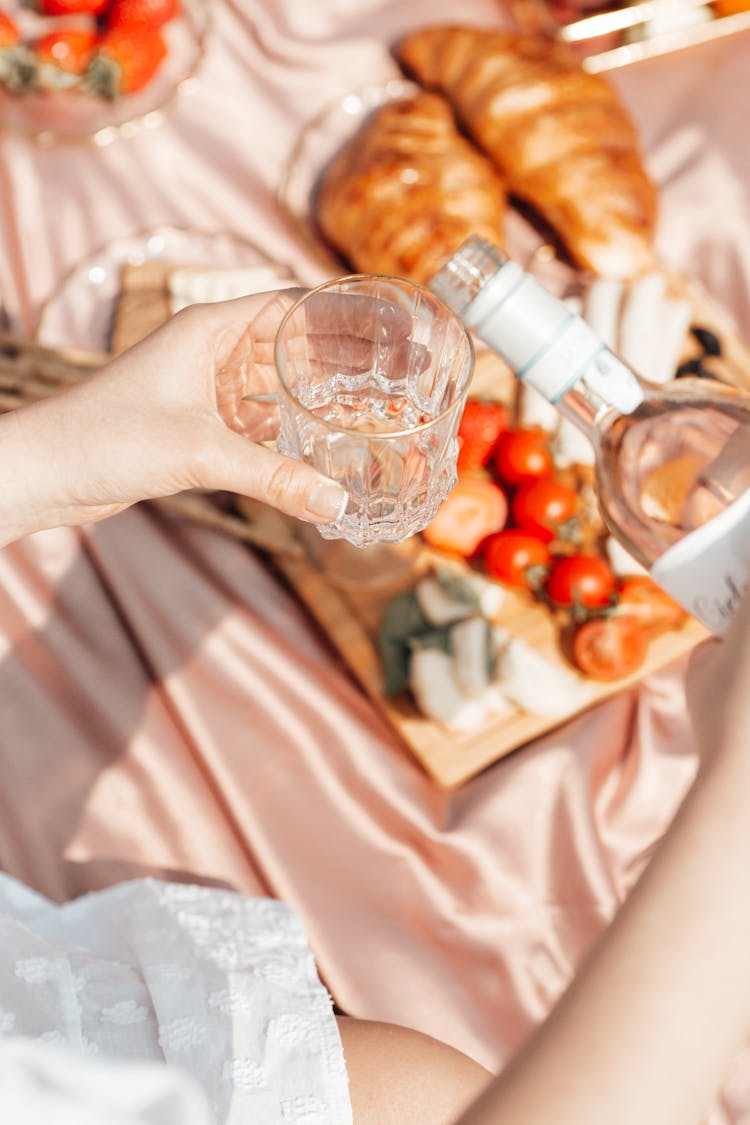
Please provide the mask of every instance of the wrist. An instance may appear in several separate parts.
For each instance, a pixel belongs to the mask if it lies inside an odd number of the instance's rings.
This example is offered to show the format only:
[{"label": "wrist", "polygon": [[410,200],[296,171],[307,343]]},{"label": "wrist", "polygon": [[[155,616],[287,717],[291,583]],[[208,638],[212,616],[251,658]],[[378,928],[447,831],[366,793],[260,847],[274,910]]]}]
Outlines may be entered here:
[{"label": "wrist", "polygon": [[33,440],[33,430],[29,427],[27,414],[36,413],[36,404],[0,416],[0,479],[2,483],[0,494],[0,546],[4,546],[26,535],[50,526],[53,506],[49,478],[53,475],[49,467],[48,452],[43,446]]}]

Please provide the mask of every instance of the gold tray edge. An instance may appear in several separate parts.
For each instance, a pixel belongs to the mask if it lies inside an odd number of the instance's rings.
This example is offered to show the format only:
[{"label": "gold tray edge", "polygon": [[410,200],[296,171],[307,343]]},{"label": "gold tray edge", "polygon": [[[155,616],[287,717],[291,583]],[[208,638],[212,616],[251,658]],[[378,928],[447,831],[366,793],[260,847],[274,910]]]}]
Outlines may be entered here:
[{"label": "gold tray edge", "polygon": [[585,56],[582,60],[582,67],[590,73],[599,73],[616,69],[717,40],[750,29],[750,10],[714,19],[707,23],[658,35],[652,38],[621,45],[609,50]]}]

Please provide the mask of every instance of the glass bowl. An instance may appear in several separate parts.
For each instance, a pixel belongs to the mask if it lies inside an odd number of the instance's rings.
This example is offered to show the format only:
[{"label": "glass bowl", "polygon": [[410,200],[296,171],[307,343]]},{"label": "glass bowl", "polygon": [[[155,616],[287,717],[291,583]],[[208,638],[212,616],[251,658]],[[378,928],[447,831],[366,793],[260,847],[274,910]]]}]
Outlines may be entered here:
[{"label": "glass bowl", "polygon": [[[115,140],[158,125],[177,96],[190,90],[204,52],[209,25],[209,6],[206,0],[181,0],[181,13],[161,29],[169,52],[157,72],[142,90],[112,101],[98,96],[69,91],[11,93],[0,83],[0,126],[46,145],[64,142],[82,142],[104,147]],[[18,25],[24,38],[30,40],[62,27],[76,25],[76,21],[41,16],[20,0],[6,0],[4,9]]]},{"label": "glass bowl", "polygon": [[52,347],[77,347],[98,352],[108,352],[114,315],[121,288],[121,270],[126,265],[136,266],[155,260],[173,263],[177,266],[225,269],[262,267],[272,269],[281,281],[289,282],[293,277],[290,267],[272,261],[254,244],[228,232],[201,232],[164,226],[111,241],[73,267],[41,309],[36,335],[40,342]]},{"label": "glass bowl", "polygon": [[419,88],[415,83],[400,78],[395,78],[383,83],[367,85],[344,94],[329,103],[302,128],[283,172],[278,194],[279,203],[289,218],[304,248],[326,277],[333,277],[349,271],[349,266],[329,245],[321,233],[315,218],[315,198],[322,174],[333,159],[375,110],[388,102],[415,94]]}]

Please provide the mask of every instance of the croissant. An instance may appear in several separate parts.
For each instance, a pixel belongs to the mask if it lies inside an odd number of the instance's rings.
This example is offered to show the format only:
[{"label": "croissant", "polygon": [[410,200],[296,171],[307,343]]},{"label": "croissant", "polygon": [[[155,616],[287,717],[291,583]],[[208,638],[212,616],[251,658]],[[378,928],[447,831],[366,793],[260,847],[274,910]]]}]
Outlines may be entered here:
[{"label": "croissant", "polygon": [[654,267],[653,237],[656,217],[656,192],[642,164],[635,127],[612,87],[601,76],[585,72],[566,46],[536,37],[457,26],[428,28],[406,38],[395,48],[399,61],[422,85],[442,92],[449,99],[460,122],[505,178],[509,192],[528,204],[550,225],[578,266],[609,277],[630,278]]},{"label": "croissant", "polygon": [[451,253],[474,231],[499,245],[507,200],[503,182],[491,164],[458,130],[451,109],[442,96],[422,92],[382,106],[338,155],[323,176],[316,198],[316,216],[322,232],[331,244],[360,272],[393,274],[422,282],[428,279]]}]

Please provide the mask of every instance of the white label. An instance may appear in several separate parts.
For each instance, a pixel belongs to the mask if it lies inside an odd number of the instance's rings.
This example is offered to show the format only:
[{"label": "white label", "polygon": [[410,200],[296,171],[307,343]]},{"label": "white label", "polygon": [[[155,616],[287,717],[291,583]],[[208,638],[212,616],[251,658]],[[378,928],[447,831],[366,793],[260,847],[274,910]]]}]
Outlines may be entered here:
[{"label": "white label", "polygon": [[527,274],[520,273],[520,277],[511,277],[512,287],[504,286],[502,295],[498,297],[500,281],[505,278],[506,267],[480,291],[463,315],[464,324],[471,328],[521,376],[541,355],[545,355],[572,317],[567,307]]},{"label": "white label", "polygon": [[551,401],[556,402],[582,379],[599,398],[623,413],[631,413],[643,399],[643,392],[632,371],[603,345],[601,341],[581,318],[572,315],[547,345],[547,349],[523,370],[518,375]]},{"label": "white label", "polygon": [[631,413],[644,398],[641,388],[631,369],[609,351],[587,323],[513,263],[508,263],[486,284],[464,312],[463,320],[467,327],[473,328],[482,340],[505,359],[520,379],[554,403],[582,379],[600,399],[624,413]]},{"label": "white label", "polygon": [[642,388],[633,374],[632,370],[607,349],[603,348],[595,357],[593,361],[585,370],[583,377],[585,384],[607,403],[623,413],[631,414],[643,400],[644,396]]},{"label": "white label", "polygon": [[750,488],[720,514],[679,541],[657,560],[651,571],[654,580],[717,635],[723,634],[742,595],[750,582]]},{"label": "white label", "polygon": [[519,378],[533,387],[551,402],[555,402],[578,382],[596,355],[604,346],[583,320],[571,314],[560,329],[526,367],[518,372]]}]

